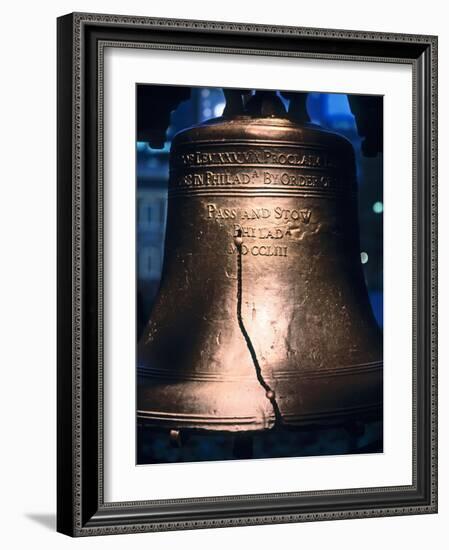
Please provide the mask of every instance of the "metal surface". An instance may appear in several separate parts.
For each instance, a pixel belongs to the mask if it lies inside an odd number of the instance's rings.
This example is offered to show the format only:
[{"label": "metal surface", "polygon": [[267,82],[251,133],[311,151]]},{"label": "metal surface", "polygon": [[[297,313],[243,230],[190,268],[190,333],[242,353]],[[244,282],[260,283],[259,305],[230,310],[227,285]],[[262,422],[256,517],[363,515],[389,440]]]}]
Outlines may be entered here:
[{"label": "metal surface", "polygon": [[172,145],[165,263],[159,296],[138,349],[139,386],[138,418],[159,427],[234,431],[270,429],[276,424],[297,425],[312,422],[340,421],[346,417],[368,412],[379,415],[382,398],[382,336],[372,315],[360,263],[354,154],[351,144],[345,139],[312,126],[300,126],[287,119],[274,101],[268,101],[256,94],[252,109],[267,116],[240,116],[216,119],[178,134]]}]

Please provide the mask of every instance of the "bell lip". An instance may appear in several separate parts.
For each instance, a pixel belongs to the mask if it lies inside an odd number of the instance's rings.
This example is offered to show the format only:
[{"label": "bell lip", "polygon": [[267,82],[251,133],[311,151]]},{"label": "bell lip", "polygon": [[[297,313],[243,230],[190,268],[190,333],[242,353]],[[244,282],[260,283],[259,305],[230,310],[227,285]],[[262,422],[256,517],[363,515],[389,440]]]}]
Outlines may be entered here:
[{"label": "bell lip", "polygon": [[324,430],[347,425],[353,423],[382,421],[383,415],[383,409],[382,402],[339,410],[327,411],[325,413],[284,415],[281,424],[277,423],[274,414],[268,415],[262,423],[255,418],[250,421],[238,421],[230,424],[228,419],[224,418],[210,417],[209,423],[206,418],[200,423],[192,419],[184,418],[181,413],[177,419],[161,420],[160,413],[153,413],[149,411],[137,411],[136,417],[138,425],[152,429],[160,433],[167,432],[174,429],[183,432],[205,434],[209,433],[220,434],[257,434],[262,432],[275,431],[282,429],[289,431],[308,429]]}]

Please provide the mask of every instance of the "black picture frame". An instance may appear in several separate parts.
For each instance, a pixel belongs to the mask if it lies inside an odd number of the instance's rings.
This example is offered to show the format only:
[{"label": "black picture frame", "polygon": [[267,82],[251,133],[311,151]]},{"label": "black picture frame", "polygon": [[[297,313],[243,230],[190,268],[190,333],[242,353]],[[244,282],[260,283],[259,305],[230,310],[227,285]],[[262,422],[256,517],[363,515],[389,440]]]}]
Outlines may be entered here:
[{"label": "black picture frame", "polygon": [[[437,512],[437,37],[339,30],[288,27],[76,13],[58,18],[58,106],[58,223],[58,336],[58,401],[57,530],[70,536],[79,536],[352,518]],[[148,501],[107,503],[103,497],[103,466],[102,255],[102,137],[98,106],[102,99],[102,45],[106,42],[129,47],[131,43],[151,47],[189,51],[221,51],[256,55],[289,56],[411,64],[413,73],[413,456],[413,483],[409,486],[217,497],[155,501],[148,494]]]}]

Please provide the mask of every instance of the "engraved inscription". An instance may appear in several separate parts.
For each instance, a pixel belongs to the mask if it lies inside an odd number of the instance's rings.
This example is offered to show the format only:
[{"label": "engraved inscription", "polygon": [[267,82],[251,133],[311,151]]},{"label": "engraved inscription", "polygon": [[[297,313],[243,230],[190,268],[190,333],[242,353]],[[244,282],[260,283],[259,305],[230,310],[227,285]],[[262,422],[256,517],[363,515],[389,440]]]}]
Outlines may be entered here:
[{"label": "engraved inscription", "polygon": [[172,176],[172,183],[181,188],[238,187],[246,188],[247,186],[254,187],[278,188],[293,187],[305,189],[330,190],[337,188],[337,182],[336,178],[328,174],[305,174],[292,169],[289,171],[268,171],[254,170],[250,172],[224,172],[208,171],[190,172],[182,174],[180,177]]},{"label": "engraved inscription", "polygon": [[[215,221],[221,224],[224,222],[229,234],[232,238],[240,236],[247,241],[242,244],[242,255],[249,254],[253,256],[281,257],[288,257],[288,241],[300,241],[308,234],[314,234],[319,231],[320,225],[316,219],[312,221],[312,208],[296,209],[284,208],[280,206],[253,208],[235,208],[223,207],[211,202],[205,205],[206,209],[205,220]],[[231,242],[226,250],[229,255],[237,253],[237,247]],[[314,227],[308,229],[309,224]]]},{"label": "engraved inscription", "polygon": [[310,175],[296,174],[288,172],[276,173],[264,172],[263,179],[264,185],[291,185],[301,187],[326,188],[332,187],[335,179],[328,175]]},{"label": "engraved inscription", "polygon": [[274,219],[283,219],[287,220],[290,219],[295,221],[299,220],[307,224],[310,222],[311,214],[312,213],[311,209],[287,209],[279,207],[275,207],[273,211],[274,211]]},{"label": "engraved inscription", "polygon": [[194,187],[201,186],[224,186],[247,185],[251,180],[251,176],[246,173],[221,173],[206,171],[208,172],[193,173],[189,173],[180,178],[178,182],[180,186]]},{"label": "engraved inscription", "polygon": [[253,220],[268,219],[271,217],[276,220],[286,220],[301,221],[308,224],[310,221],[312,211],[308,208],[304,209],[288,209],[277,206],[273,208],[259,208],[241,209],[220,207],[215,203],[208,203],[206,206],[208,219],[222,220],[227,219]]},{"label": "engraved inscription", "polygon": [[[253,256],[262,256],[287,257],[288,250],[287,246],[257,246],[259,245],[248,246],[242,243],[241,248],[242,255],[250,254]],[[228,248],[228,254],[234,254],[237,252],[237,248],[234,244],[230,244]]]},{"label": "engraved inscription", "polygon": [[316,168],[321,167],[325,167],[327,164],[325,155],[316,151],[303,150],[287,151],[288,152],[260,148],[262,149],[223,151],[194,151],[183,153],[179,156],[175,157],[175,161],[185,166],[234,165],[269,164]]},{"label": "engraved inscription", "polygon": [[210,219],[220,220],[221,219],[236,219],[237,215],[237,209],[221,208],[217,207],[217,205],[213,203],[209,203],[211,204],[207,204],[207,218]]}]

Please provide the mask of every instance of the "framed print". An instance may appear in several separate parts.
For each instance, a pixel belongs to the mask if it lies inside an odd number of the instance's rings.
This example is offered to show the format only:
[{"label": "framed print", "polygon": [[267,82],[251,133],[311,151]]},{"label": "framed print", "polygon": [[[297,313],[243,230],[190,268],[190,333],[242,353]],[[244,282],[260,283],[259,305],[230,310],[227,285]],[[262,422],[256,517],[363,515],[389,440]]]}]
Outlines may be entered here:
[{"label": "framed print", "polygon": [[74,536],[437,512],[436,313],[437,37],[89,14],[71,14],[58,19],[58,531]]}]

